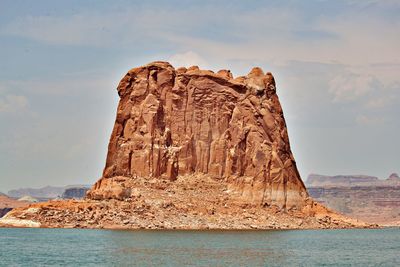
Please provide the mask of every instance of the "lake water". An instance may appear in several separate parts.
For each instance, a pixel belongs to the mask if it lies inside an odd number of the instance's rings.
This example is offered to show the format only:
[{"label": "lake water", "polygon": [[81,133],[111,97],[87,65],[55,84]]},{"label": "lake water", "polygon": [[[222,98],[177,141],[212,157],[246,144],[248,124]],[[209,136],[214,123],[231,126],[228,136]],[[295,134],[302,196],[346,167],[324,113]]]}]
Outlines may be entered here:
[{"label": "lake water", "polygon": [[12,229],[0,228],[0,266],[145,266],[400,266],[400,229],[364,230],[304,230],[282,231],[135,231],[101,230],[61,229]]}]

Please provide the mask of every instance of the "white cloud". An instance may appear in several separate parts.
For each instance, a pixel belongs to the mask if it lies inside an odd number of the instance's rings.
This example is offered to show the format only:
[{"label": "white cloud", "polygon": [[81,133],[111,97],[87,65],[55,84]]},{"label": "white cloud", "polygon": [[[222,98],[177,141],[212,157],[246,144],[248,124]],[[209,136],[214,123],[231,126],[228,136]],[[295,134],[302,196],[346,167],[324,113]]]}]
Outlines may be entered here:
[{"label": "white cloud", "polygon": [[[101,14],[94,12],[77,14],[69,17],[45,16],[33,16],[21,17],[0,28],[0,33],[6,35],[11,35],[24,37],[50,44],[73,45],[86,45],[100,47],[109,47],[113,45],[119,45],[128,43],[133,44],[135,39],[139,39],[146,35],[148,36],[152,33],[147,25],[152,21],[145,21],[151,18],[150,14],[136,14],[131,10],[126,10],[121,13],[115,13]],[[157,16],[152,17],[157,18]]]},{"label": "white cloud", "polygon": [[115,88],[118,83],[105,78],[98,74],[92,75],[87,75],[79,73],[61,76],[55,76],[48,79],[38,80],[39,79],[21,80],[13,80],[3,81],[3,87],[5,91],[15,91],[24,94],[47,95],[47,96],[54,95],[64,95],[81,94],[84,92],[93,91],[108,90],[111,88]]},{"label": "white cloud", "polygon": [[21,95],[17,95],[9,94],[2,97],[0,97],[0,113],[13,113],[26,109],[28,105],[28,100],[25,96]]},{"label": "white cloud", "polygon": [[329,91],[333,96],[333,102],[345,102],[352,101],[358,99],[363,96],[375,89],[379,84],[378,80],[374,76],[366,74],[342,73],[332,79],[329,83]]},{"label": "white cloud", "polygon": [[395,98],[390,97],[386,96],[380,96],[382,97],[370,99],[366,104],[366,107],[371,109],[375,109],[387,107],[388,105],[392,104],[395,99]]},{"label": "white cloud", "polygon": [[357,0],[347,0],[345,1],[352,5],[355,5],[363,7],[368,7],[372,5],[375,6],[384,7],[388,8],[387,7],[391,8],[392,7],[400,7],[400,2],[397,0],[365,0],[361,1]]},{"label": "white cloud", "polygon": [[383,124],[388,121],[387,120],[387,119],[382,117],[374,116],[360,115],[356,117],[356,121],[358,124],[366,126]]},{"label": "white cloud", "polygon": [[318,22],[319,29],[329,32],[338,36],[338,41],[329,43],[328,45],[317,50],[319,55],[326,47],[331,57],[344,64],[359,65],[363,65],[370,64],[382,61],[389,62],[400,62],[400,57],[398,50],[400,43],[400,36],[398,33],[400,30],[400,24],[399,20],[394,21],[384,18],[382,13],[379,17],[372,12],[368,12],[368,10],[364,10],[364,12],[345,14],[337,16],[327,17],[321,17]]},{"label": "white cloud", "polygon": [[183,53],[179,53],[171,56],[168,60],[175,68],[178,67],[183,67],[198,66],[203,69],[208,68],[208,64],[205,59],[204,59],[198,54],[192,51],[190,51]]},{"label": "white cloud", "polygon": [[[107,47],[130,47],[134,48],[156,44],[173,46],[179,51],[193,51],[205,57],[221,60],[242,59],[251,60],[286,61],[293,60],[322,62],[327,63],[338,62],[345,65],[384,62],[400,62],[398,50],[400,43],[400,22],[396,23],[371,15],[367,12],[355,15],[323,16],[316,17],[312,20],[304,20],[305,15],[289,7],[271,8],[260,8],[232,14],[228,12],[223,13],[216,8],[205,5],[201,8],[191,9],[167,9],[163,8],[141,9],[127,8],[118,12],[112,11],[107,13],[91,12],[83,12],[67,17],[38,16],[24,17],[12,21],[0,28],[0,33],[25,37],[51,44],[84,45]],[[318,39],[312,33],[317,33]]]}]

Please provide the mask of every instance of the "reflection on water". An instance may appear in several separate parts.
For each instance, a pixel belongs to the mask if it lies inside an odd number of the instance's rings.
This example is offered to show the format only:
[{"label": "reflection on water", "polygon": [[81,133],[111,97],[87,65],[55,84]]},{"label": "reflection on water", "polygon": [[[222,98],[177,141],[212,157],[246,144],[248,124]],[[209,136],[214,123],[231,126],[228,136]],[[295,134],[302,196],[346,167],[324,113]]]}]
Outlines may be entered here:
[{"label": "reflection on water", "polygon": [[285,235],[279,235],[280,231],[268,231],[266,232],[256,231],[154,231],[110,231],[110,242],[113,242],[116,249],[114,253],[120,257],[134,258],[137,263],[169,264],[182,265],[196,265],[205,266],[210,264],[214,265],[238,265],[245,266],[251,263],[254,266],[263,266],[273,259],[276,264],[281,263],[283,264],[286,257],[286,251],[275,251],[276,247],[267,245],[273,242],[283,242],[280,240],[285,239]]},{"label": "reflection on water", "polygon": [[123,249],[117,252],[126,255],[135,255],[135,258],[141,262],[151,262],[153,257],[156,255],[166,260],[171,260],[181,265],[191,265],[194,260],[199,263],[204,262],[210,262],[230,264],[236,264],[245,265],[250,262],[257,265],[262,265],[265,263],[264,259],[269,258],[269,259],[273,258],[278,262],[280,262],[279,258],[284,256],[267,250],[257,249],[238,249],[232,248],[220,249],[213,249],[199,248],[193,249],[177,247],[178,248],[167,248],[165,249],[161,248],[157,249],[141,248],[137,248]]},{"label": "reflection on water", "polygon": [[77,266],[232,266],[356,266],[400,266],[400,261],[397,255],[400,250],[400,229],[370,230],[335,230],[271,231],[123,231],[101,230],[57,229],[0,229],[0,266],[19,265],[39,266],[52,265]]}]

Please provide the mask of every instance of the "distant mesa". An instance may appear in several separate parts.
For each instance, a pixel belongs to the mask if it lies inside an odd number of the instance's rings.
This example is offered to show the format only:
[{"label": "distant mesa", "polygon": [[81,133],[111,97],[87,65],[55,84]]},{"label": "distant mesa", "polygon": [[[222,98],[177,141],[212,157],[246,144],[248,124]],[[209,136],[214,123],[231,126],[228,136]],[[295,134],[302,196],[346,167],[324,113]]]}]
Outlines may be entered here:
[{"label": "distant mesa", "polygon": [[9,196],[16,199],[21,198],[25,196],[30,196],[40,201],[40,202],[49,200],[54,199],[61,199],[66,190],[70,189],[71,188],[90,188],[90,185],[69,185],[67,186],[47,186],[40,188],[22,188],[8,191],[8,196]]},{"label": "distant mesa", "polygon": [[86,196],[86,192],[91,188],[87,187],[71,187],[66,189],[65,190],[60,198],[65,199],[82,199]]},{"label": "distant mesa", "polygon": [[306,182],[307,187],[339,187],[362,186],[383,186],[400,185],[400,178],[396,173],[392,173],[388,178],[384,180],[374,176],[362,175],[339,175],[331,176],[316,174],[310,174],[307,179]]},{"label": "distant mesa", "polygon": [[56,197],[61,196],[65,189],[65,187],[64,187],[45,186],[47,187],[37,188],[22,188],[8,191],[8,195],[11,197],[16,198],[21,198],[25,196],[30,196],[34,198],[46,200],[49,199],[58,198]]},{"label": "distant mesa", "polygon": [[327,176],[315,174],[309,175],[306,183],[310,196],[320,203],[325,205],[330,208],[349,216],[371,223],[376,223],[384,225],[397,225],[400,220],[400,178],[395,172],[386,179],[378,179],[377,177],[364,175],[347,175]]},{"label": "distant mesa", "polygon": [[400,181],[400,178],[398,174],[397,173],[393,173],[386,179],[389,180],[396,181]]}]

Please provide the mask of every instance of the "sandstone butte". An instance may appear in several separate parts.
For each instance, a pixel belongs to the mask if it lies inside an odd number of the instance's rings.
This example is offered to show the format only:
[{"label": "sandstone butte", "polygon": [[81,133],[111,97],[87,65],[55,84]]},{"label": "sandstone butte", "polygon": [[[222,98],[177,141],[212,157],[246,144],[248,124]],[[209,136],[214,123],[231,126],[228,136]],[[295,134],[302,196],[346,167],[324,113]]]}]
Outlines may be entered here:
[{"label": "sandstone butte", "polygon": [[374,227],[368,224],[338,214],[313,201],[309,196],[300,176],[291,150],[284,116],[276,91],[275,79],[270,72],[265,73],[259,68],[253,68],[248,75],[234,78],[229,70],[221,70],[216,73],[196,67],[174,69],[168,62],[154,62],[144,66],[132,69],[124,76],[117,88],[120,99],[114,126],[109,143],[106,163],[102,176],[88,192],[84,200],[59,200],[36,204],[13,210],[0,220],[1,226],[40,227],[54,227],[150,229],[274,229]]}]

